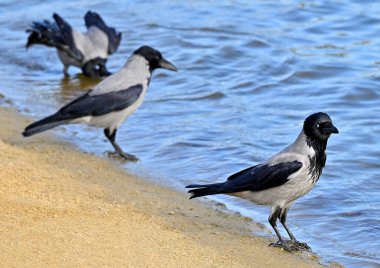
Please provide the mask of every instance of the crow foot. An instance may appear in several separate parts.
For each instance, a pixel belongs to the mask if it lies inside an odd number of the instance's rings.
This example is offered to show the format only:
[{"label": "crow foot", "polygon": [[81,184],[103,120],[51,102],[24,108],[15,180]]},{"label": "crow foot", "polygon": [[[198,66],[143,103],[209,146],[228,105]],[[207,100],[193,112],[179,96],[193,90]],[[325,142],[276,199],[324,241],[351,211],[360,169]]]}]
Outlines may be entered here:
[{"label": "crow foot", "polygon": [[303,243],[296,240],[292,240],[290,241],[297,249],[298,250],[305,250],[309,251],[312,249],[305,243]]},{"label": "crow foot", "polygon": [[109,157],[116,159],[120,159],[133,162],[138,162],[139,160],[140,159],[135,156],[134,155],[123,152],[107,152]]},{"label": "crow foot", "polygon": [[294,244],[290,241],[289,241],[280,240],[275,243],[273,243],[269,244],[269,246],[281,248],[289,252],[291,252],[295,250],[298,250]]}]

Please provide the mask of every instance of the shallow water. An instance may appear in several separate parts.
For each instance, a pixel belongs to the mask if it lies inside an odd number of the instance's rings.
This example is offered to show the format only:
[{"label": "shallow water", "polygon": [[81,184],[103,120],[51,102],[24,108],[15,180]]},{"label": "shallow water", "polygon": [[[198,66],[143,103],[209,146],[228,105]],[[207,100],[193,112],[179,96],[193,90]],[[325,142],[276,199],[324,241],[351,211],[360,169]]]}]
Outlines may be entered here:
[{"label": "shallow water", "polygon": [[[144,103],[123,125],[118,134],[118,142],[129,152],[136,154],[143,161],[125,165],[128,170],[182,190],[187,183],[222,181],[231,174],[266,159],[293,141],[299,133],[304,118],[312,112],[324,111],[330,114],[340,133],[329,140],[327,165],[321,178],[312,192],[295,203],[290,212],[289,223],[297,238],[308,243],[325,261],[337,261],[349,267],[380,267],[380,185],[379,174],[380,142],[378,138],[380,117],[380,6],[372,1],[250,1],[250,4],[239,1],[162,1],[156,4],[149,1],[114,3],[99,0],[89,1],[0,1],[1,40],[0,45],[0,92],[25,114],[39,118],[49,114],[76,96],[80,95],[98,82],[76,75],[80,70],[70,69],[71,79],[64,79],[61,65],[54,50],[38,46],[25,51],[27,24],[34,20],[49,19],[52,12],[58,12],[75,27],[84,30],[82,17],[88,9],[100,12],[108,24],[123,32],[123,39],[119,51],[109,59],[109,68],[114,71],[121,67],[132,52],[141,45],[146,44],[157,48],[181,70],[177,74],[163,70],[156,71]],[[103,136],[102,131],[84,126],[70,126],[54,131],[88,151],[101,155],[111,147]],[[267,225],[268,208],[259,207],[238,199],[220,196],[215,198],[229,207]]]}]

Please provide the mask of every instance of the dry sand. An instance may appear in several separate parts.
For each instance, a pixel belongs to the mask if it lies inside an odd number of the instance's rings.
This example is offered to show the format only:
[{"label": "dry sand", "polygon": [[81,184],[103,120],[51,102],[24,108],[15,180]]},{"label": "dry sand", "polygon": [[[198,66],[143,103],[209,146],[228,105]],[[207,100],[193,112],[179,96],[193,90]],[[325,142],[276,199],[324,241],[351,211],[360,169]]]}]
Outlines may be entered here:
[{"label": "dry sand", "polygon": [[127,174],[111,161],[78,151],[68,144],[46,134],[26,139],[21,137],[22,130],[31,120],[22,117],[12,110],[0,108],[0,160],[1,164],[0,173],[0,267],[196,267],[311,267],[318,266],[313,256],[287,253],[279,249],[268,247],[269,240],[252,236],[252,230],[258,226],[243,217],[212,209],[210,205],[197,201],[189,201],[185,195]]}]

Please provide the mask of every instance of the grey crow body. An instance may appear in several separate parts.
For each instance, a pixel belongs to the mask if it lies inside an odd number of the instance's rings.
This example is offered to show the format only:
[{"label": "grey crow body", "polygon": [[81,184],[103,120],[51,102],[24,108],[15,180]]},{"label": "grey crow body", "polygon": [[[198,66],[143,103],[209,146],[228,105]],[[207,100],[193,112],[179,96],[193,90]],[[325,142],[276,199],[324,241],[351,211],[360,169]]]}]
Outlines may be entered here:
[{"label": "grey crow body", "polygon": [[121,33],[118,33],[113,27],[108,27],[100,16],[94,12],[88,11],[84,18],[87,29],[87,33],[81,33],[75,30],[61,17],[57,13],[53,13],[54,23],[47,20],[40,22],[33,22],[27,30],[29,34],[28,41],[26,45],[27,48],[35,44],[40,44],[56,48],[59,57],[64,66],[64,72],[67,76],[68,66],[75,66],[81,68],[84,74],[91,77],[98,77],[110,75],[106,68],[106,64],[108,56],[114,53],[117,49],[121,40]]},{"label": "grey crow body", "polygon": [[[332,133],[338,133],[338,129],[333,125],[329,116],[325,113],[320,113],[311,114],[304,122],[303,128],[297,139],[289,146],[279,153],[273,156],[263,163],[243,170],[230,176],[226,182],[204,185],[190,185],[185,188],[195,188],[188,191],[192,194],[191,198],[217,194],[225,194],[239,197],[250,201],[260,205],[266,205],[271,206],[269,221],[279,239],[277,243],[272,243],[271,246],[281,247],[289,251],[303,249],[310,249],[307,244],[297,241],[286,224],[287,213],[294,201],[308,193],[314,186],[318,180],[325,165],[326,160],[326,156],[325,152],[328,139]],[[288,234],[291,240],[287,241],[283,240],[276,226],[277,219],[281,222]]]},{"label": "grey crow body", "polygon": [[27,127],[23,133],[24,136],[30,136],[63,124],[84,123],[93,126],[104,128],[104,134],[113,146],[117,154],[128,160],[138,160],[135,156],[125,153],[119,146],[115,140],[117,130],[123,121],[141,105],[149,85],[152,73],[155,69],[160,68],[177,71],[176,67],[164,58],[160,52],[148,46],[143,46],[134,52],[121,70],[105,79],[94,88],[85,94],[69,103],[54,114],[32,124]]}]

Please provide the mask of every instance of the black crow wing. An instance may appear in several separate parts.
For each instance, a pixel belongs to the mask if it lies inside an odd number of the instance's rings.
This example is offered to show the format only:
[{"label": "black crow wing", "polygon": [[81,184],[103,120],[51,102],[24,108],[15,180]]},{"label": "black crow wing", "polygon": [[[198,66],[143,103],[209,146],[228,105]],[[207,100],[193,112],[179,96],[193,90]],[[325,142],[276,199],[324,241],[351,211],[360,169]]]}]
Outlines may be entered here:
[{"label": "black crow wing", "polygon": [[54,12],[53,17],[55,21],[55,27],[59,29],[59,31],[55,31],[54,38],[57,48],[59,48],[65,51],[69,55],[75,59],[80,62],[82,61],[84,57],[83,55],[78,49],[75,44],[71,26],[61,17],[56,13],[55,14]]},{"label": "black crow wing", "polygon": [[81,117],[88,116],[99,116],[114,112],[120,111],[127,108],[135,103],[141,95],[143,90],[142,85],[138,84],[127,89],[118,91],[115,91],[97,95],[90,95],[91,91],[73,101],[62,108],[54,114],[31,124],[24,129],[23,135],[27,137],[47,130]]},{"label": "black crow wing", "polygon": [[69,56],[80,62],[82,61],[84,57],[82,53],[78,50],[75,44],[74,39],[72,32],[72,27],[61,17],[57,13],[53,13],[54,23],[47,20],[40,22],[33,22],[27,30],[28,33],[30,33],[26,47],[28,47],[34,44],[43,44],[50,47],[55,47],[66,52]]},{"label": "black crow wing", "polygon": [[91,91],[82,96],[68,104],[57,112],[57,114],[61,114],[66,119],[73,119],[85,116],[100,116],[106,114],[123,110],[127,108],[137,101],[141,95],[143,88],[141,84],[137,84],[126,89],[117,91],[114,91],[102,94],[94,95],[90,95]]},{"label": "black crow wing", "polygon": [[192,194],[190,199],[203,196],[219,194],[230,194],[245,191],[260,191],[283,185],[287,182],[290,175],[298,171],[302,167],[302,163],[298,161],[294,161],[292,162],[284,162],[273,165],[263,164],[248,168],[230,176],[226,182],[205,185],[199,184],[188,185],[186,188],[193,188],[187,192]]},{"label": "black crow wing", "polygon": [[260,191],[280,186],[287,182],[290,175],[298,171],[302,167],[302,163],[298,161],[294,161],[292,162],[286,162],[280,163],[273,165],[263,164],[255,166],[248,168],[230,176],[227,181],[220,187],[227,193],[237,192],[244,191]]},{"label": "black crow wing", "polygon": [[84,18],[87,29],[88,28],[92,27],[90,26],[95,26],[106,34],[108,38],[108,52],[110,55],[114,53],[117,49],[120,43],[122,35],[119,31],[118,33],[115,28],[107,26],[105,22],[103,20],[100,15],[94,12],[88,11],[85,16]]}]

